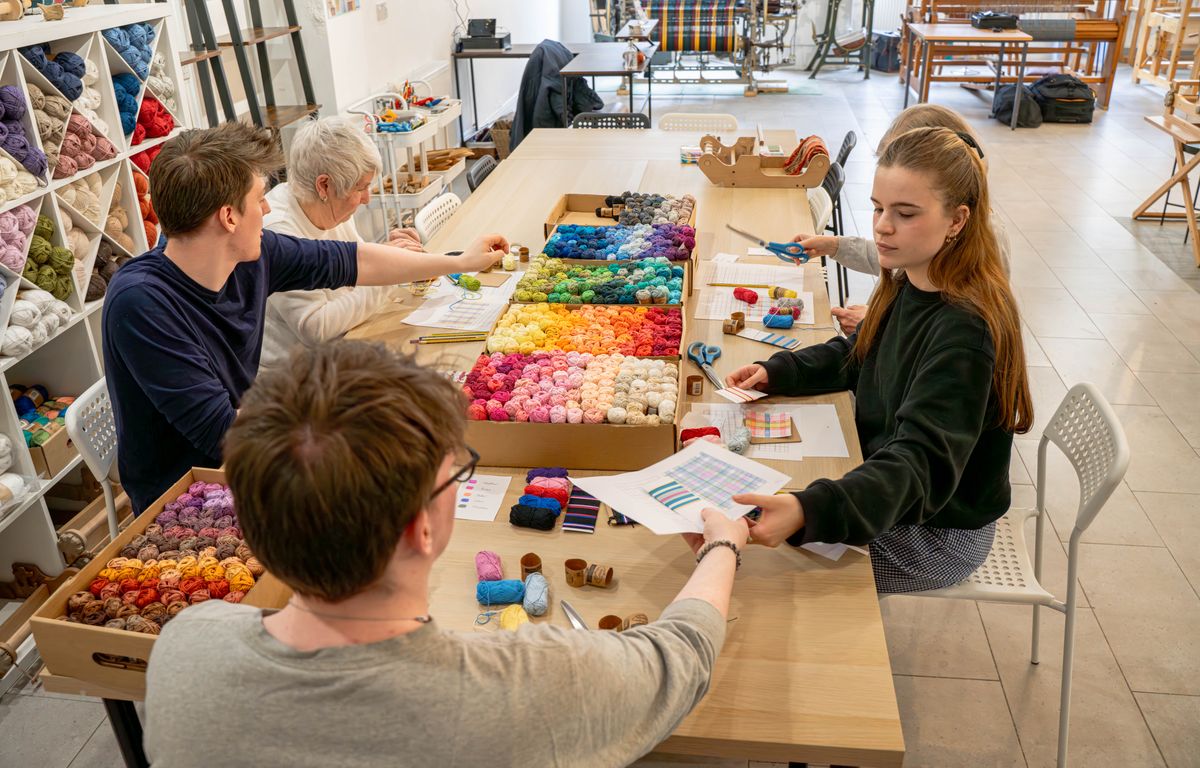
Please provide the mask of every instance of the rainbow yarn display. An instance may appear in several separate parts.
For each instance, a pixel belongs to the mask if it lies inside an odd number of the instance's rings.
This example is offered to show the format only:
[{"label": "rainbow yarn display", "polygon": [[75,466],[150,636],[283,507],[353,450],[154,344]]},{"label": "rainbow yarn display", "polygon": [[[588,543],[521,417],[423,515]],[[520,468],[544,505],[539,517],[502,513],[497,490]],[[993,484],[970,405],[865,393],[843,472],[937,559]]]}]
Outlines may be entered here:
[{"label": "rainbow yarn display", "polygon": [[606,196],[605,201],[606,206],[613,208],[621,207],[619,211],[615,211],[619,223],[625,225],[648,224],[685,224],[691,218],[696,202],[692,194],[679,197],[654,193],[636,193],[627,191],[618,195]]},{"label": "rainbow yarn display", "polygon": [[531,263],[515,290],[514,297],[517,302],[545,302],[567,304],[680,304],[684,270],[682,266],[673,266],[667,259],[656,257],[639,261],[636,266],[613,263],[595,266],[566,264],[539,254]]},{"label": "rainbow yarn display", "polygon": [[39,177],[44,176],[47,169],[46,155],[31,143],[21,120],[27,114],[24,97],[15,85],[0,86],[0,146],[30,174]]},{"label": "rainbow yarn display", "polygon": [[29,239],[33,233],[38,217],[34,210],[26,205],[21,205],[12,210],[0,213],[0,264],[17,274],[21,274],[25,262]]},{"label": "rainbow yarn display", "polygon": [[51,399],[46,398],[46,388],[39,385],[34,387],[26,388],[15,384],[10,390],[19,418],[26,446],[31,447],[44,445],[52,436],[65,429],[65,416],[70,405],[74,402],[75,398],[62,396]]},{"label": "rainbow yarn display", "polygon": [[[675,363],[629,357],[620,354],[604,355],[570,352],[540,352],[531,354],[502,354],[480,355],[462,388],[469,399],[468,418],[478,420],[544,423],[622,423],[631,425],[673,423],[677,404],[679,369]],[[557,501],[561,495],[553,490],[559,484],[531,478],[525,494],[535,497],[548,496]],[[545,486],[546,491],[529,491],[531,486]],[[571,490],[568,484],[564,490],[568,498]]]},{"label": "rainbow yarn display", "polygon": [[542,250],[545,255],[554,258],[619,261],[661,257],[671,261],[688,261],[695,246],[695,231],[691,226],[668,224],[640,224],[633,226],[593,226],[568,224],[558,226]]},{"label": "rainbow yarn display", "polygon": [[222,484],[197,482],[162,510],[141,535],[136,536],[120,551],[120,556],[109,560],[87,589],[69,596],[62,620],[156,635],[164,624],[188,606],[215,598],[238,604],[265,570],[241,537],[230,489]]},{"label": "rainbow yarn display", "polygon": [[105,30],[101,34],[118,54],[143,81],[149,76],[155,31],[152,25],[143,22]]},{"label": "rainbow yarn display", "polygon": [[486,344],[487,352],[524,353],[553,350],[584,352],[595,355],[616,353],[642,357],[678,356],[682,332],[683,317],[680,309],[636,306],[585,305],[572,309],[560,304],[513,304],[500,318]]}]

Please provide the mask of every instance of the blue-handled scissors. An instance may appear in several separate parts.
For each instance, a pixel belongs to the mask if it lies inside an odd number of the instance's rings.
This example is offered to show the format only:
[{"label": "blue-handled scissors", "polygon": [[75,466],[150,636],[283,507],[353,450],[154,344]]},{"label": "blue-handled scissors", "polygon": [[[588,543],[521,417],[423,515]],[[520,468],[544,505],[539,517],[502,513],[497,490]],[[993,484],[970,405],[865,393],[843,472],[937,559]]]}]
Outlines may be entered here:
[{"label": "blue-handled scissors", "polygon": [[718,389],[724,388],[724,384],[711,365],[721,354],[721,348],[717,346],[708,346],[702,341],[697,341],[688,346],[687,357],[698,366],[714,386]]},{"label": "blue-handled scissors", "polygon": [[798,243],[792,242],[788,243],[768,242],[750,233],[727,224],[727,228],[741,236],[750,240],[777,256],[781,260],[793,264],[806,264],[810,257],[806,253],[805,248]]}]

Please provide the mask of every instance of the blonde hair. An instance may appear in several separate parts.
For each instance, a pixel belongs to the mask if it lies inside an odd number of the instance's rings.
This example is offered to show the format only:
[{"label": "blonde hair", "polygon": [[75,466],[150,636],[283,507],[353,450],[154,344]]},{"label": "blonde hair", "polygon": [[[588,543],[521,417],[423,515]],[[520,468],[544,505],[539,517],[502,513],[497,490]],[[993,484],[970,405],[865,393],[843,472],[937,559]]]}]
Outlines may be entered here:
[{"label": "blonde hair", "polygon": [[957,133],[967,133],[978,141],[978,137],[960,114],[949,108],[935,104],[926,103],[912,106],[904,110],[894,119],[877,146],[876,154],[882,156],[889,144],[899,136],[917,128],[946,128]]},{"label": "blonde hair", "polygon": [[[987,325],[994,347],[993,387],[997,396],[996,426],[1018,434],[1028,432],[1033,426],[1033,404],[1028,382],[1018,310],[1000,256],[998,244],[991,223],[986,174],[976,146],[969,136],[944,128],[919,128],[900,135],[888,144],[879,163],[880,168],[896,167],[927,175],[948,212],[965,205],[970,212],[959,234],[947,240],[930,262],[928,276],[946,302],[977,314]],[[854,352],[859,362],[864,361],[880,333],[882,325],[907,277],[885,269],[871,298],[868,311],[858,331]]]}]

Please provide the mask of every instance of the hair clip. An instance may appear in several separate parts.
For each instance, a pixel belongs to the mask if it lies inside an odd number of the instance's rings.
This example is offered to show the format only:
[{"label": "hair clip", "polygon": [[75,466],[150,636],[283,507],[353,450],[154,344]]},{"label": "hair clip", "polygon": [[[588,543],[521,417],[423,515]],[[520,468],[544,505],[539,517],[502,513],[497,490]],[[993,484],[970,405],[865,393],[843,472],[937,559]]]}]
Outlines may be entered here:
[{"label": "hair clip", "polygon": [[981,147],[976,140],[971,134],[964,132],[956,132],[956,135],[962,139],[967,145],[975,149],[981,161],[984,157],[984,153]]}]

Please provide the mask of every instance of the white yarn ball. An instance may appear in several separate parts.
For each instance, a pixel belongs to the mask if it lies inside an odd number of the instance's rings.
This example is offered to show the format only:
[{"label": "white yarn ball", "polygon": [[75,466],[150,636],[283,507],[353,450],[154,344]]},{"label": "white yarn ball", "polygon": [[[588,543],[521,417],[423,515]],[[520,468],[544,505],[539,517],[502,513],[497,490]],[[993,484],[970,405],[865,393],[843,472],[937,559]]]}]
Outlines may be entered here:
[{"label": "white yarn ball", "polygon": [[0,473],[6,472],[12,467],[12,458],[11,453],[6,455],[0,455]]},{"label": "white yarn ball", "polygon": [[40,346],[49,338],[50,334],[45,325],[41,321],[29,330],[31,334],[31,343],[33,347]]},{"label": "white yarn ball", "polygon": [[59,300],[52,297],[52,301],[48,309],[44,310],[42,314],[51,313],[57,315],[61,325],[68,323],[72,316],[72,311],[69,305],[64,301]]},{"label": "white yarn ball", "polygon": [[33,337],[30,330],[19,326],[9,326],[4,333],[3,342],[0,346],[0,354],[12,357],[19,357],[27,354],[33,350]]},{"label": "white yarn ball", "polygon": [[30,329],[34,328],[41,320],[42,313],[35,304],[26,300],[18,299],[14,303],[9,322],[23,328]]},{"label": "white yarn ball", "polygon": [[13,498],[21,496],[25,489],[25,481],[18,475],[11,473],[0,474],[0,485],[4,486],[9,492]]},{"label": "white yarn ball", "polygon": [[667,414],[674,415],[676,408],[676,402],[671,399],[662,399],[657,407],[658,412],[660,416],[667,415]]},{"label": "white yarn ball", "polygon": [[61,321],[58,316],[52,312],[49,312],[42,316],[40,324],[45,330],[50,337],[59,329]]},{"label": "white yarn ball", "polygon": [[42,313],[46,312],[50,304],[56,301],[55,297],[48,292],[40,289],[30,289],[19,292],[18,298],[33,303]]},{"label": "white yarn ball", "polygon": [[622,424],[626,422],[628,414],[624,408],[618,407],[613,407],[608,409],[606,416],[607,421],[612,424]]},{"label": "white yarn ball", "polygon": [[6,458],[11,456],[12,448],[12,442],[8,436],[0,433],[0,458]]}]

